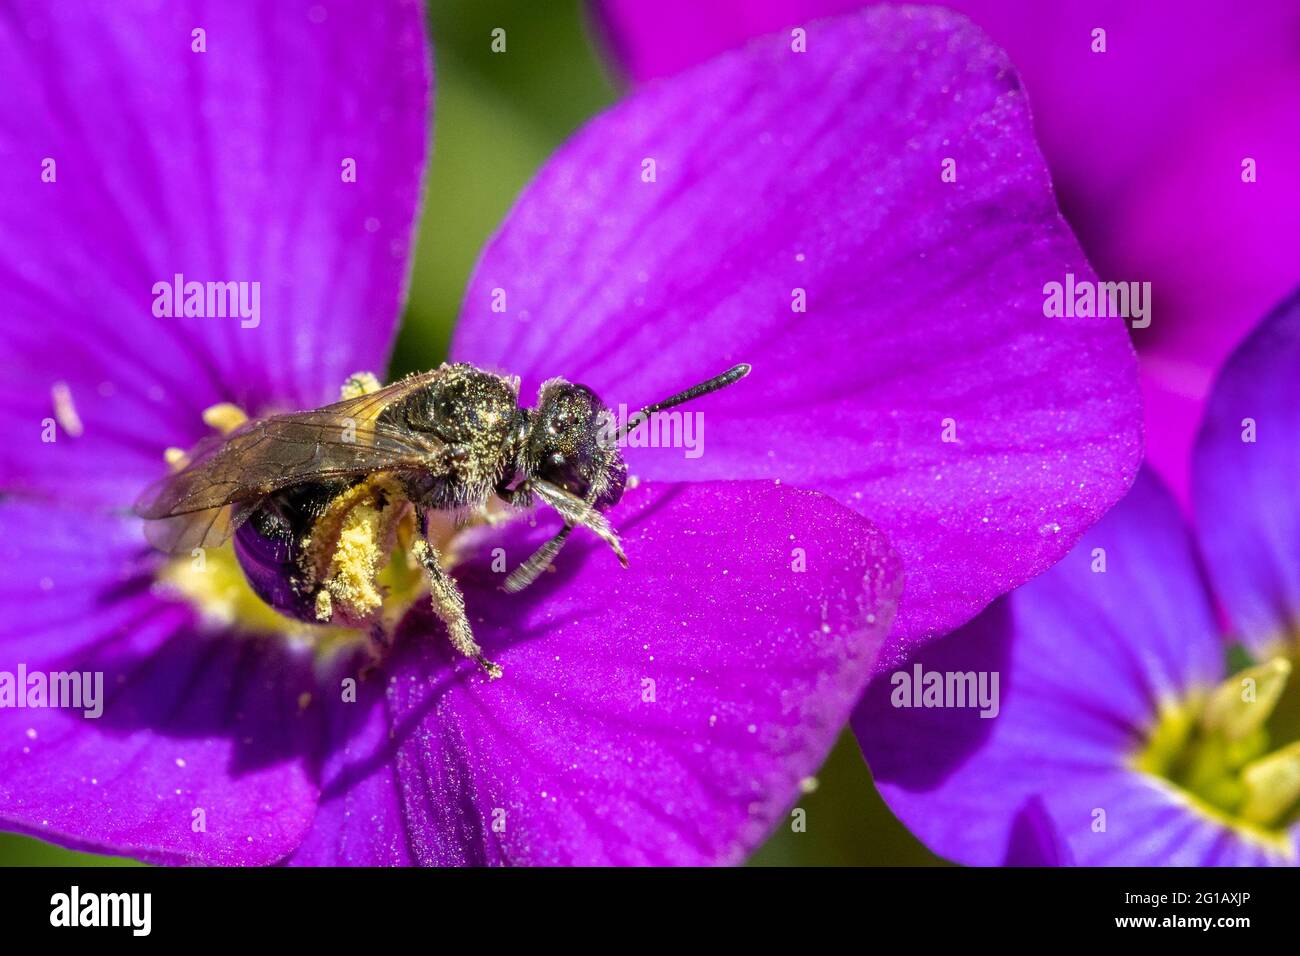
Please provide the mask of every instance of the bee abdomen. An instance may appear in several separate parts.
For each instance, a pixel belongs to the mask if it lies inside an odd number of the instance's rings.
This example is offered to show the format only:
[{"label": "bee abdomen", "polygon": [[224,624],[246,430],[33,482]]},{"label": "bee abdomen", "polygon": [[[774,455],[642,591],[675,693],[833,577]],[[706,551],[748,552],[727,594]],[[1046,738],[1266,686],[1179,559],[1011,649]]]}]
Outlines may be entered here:
[{"label": "bee abdomen", "polygon": [[298,486],[268,496],[239,528],[233,542],[236,556],[251,587],[262,600],[281,614],[306,622],[318,623],[316,587],[303,575],[302,544],[333,499],[348,488],[346,481]]}]

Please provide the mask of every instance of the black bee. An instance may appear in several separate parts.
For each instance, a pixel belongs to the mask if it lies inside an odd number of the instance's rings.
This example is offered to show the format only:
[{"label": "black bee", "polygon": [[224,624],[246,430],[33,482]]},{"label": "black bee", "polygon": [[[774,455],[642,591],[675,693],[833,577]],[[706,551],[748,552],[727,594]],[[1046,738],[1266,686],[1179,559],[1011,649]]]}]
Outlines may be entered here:
[{"label": "black bee", "polygon": [[234,535],[234,551],[254,591],[276,611],[304,621],[374,629],[379,626],[384,591],[375,579],[394,547],[402,523],[414,515],[416,531],[410,549],[428,577],[433,605],[457,651],[477,661],[492,678],[502,671],[483,656],[467,621],[463,597],[427,537],[431,512],[478,513],[494,495],[515,509],[545,502],[564,519],[563,529],[506,578],[504,589],[513,593],[528,586],[550,564],[575,526],[586,527],[605,541],[626,567],[619,539],[602,513],[621,499],[628,473],[617,442],[653,413],[730,385],[750,372],[745,364],[635,413],[617,430],[608,407],[589,388],[557,378],[542,384],[536,409],[519,407],[517,381],[459,362],[318,409],[250,421],[226,435],[210,437],[194,449],[183,468],[147,489],[134,506],[153,544],[174,554],[219,545]]}]

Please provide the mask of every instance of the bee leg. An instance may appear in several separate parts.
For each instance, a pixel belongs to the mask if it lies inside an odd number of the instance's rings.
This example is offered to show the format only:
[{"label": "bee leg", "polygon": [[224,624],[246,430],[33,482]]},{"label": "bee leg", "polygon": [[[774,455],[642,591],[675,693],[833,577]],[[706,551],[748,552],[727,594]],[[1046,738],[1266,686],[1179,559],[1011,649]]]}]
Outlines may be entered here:
[{"label": "bee leg", "polygon": [[491,679],[500,678],[503,668],[485,658],[480,647],[475,641],[465,611],[464,598],[455,582],[440,563],[438,553],[422,536],[412,545],[412,551],[427,573],[430,585],[432,604],[435,612],[447,627],[449,640],[459,653],[476,661]]},{"label": "bee leg", "polygon": [[513,489],[506,487],[505,483],[498,486],[495,490],[496,495],[511,508],[522,510],[533,506],[535,502],[535,496],[529,486],[529,482],[525,480]]},{"label": "bee leg", "polygon": [[486,504],[460,518],[457,522],[457,529],[466,528],[483,527],[494,528],[508,523],[515,517],[509,511],[495,510]]},{"label": "bee leg", "polygon": [[362,667],[359,675],[362,680],[366,680],[379,669],[391,646],[391,636],[382,623],[376,622],[370,628],[367,639],[367,648],[369,652],[369,659]]},{"label": "bee leg", "polygon": [[368,633],[368,645],[372,655],[378,659],[382,659],[392,647],[392,636],[382,622],[377,621],[370,625]]}]

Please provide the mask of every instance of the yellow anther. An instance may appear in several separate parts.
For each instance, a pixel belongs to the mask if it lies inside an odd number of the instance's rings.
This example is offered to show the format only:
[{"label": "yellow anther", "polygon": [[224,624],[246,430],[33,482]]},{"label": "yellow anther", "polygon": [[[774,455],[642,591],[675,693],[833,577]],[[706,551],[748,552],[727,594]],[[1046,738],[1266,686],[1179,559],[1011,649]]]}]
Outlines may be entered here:
[{"label": "yellow anther", "polygon": [[1201,719],[1202,725],[1206,730],[1219,733],[1228,740],[1241,740],[1262,727],[1275,708],[1284,690],[1291,671],[1291,663],[1284,658],[1278,657],[1265,663],[1249,667],[1230,677],[1216,688],[1206,703]]},{"label": "yellow anther", "polygon": [[189,458],[187,453],[182,449],[175,447],[170,447],[164,450],[164,459],[171,471],[178,472],[184,469],[189,463]]},{"label": "yellow anther", "polygon": [[66,382],[58,381],[51,386],[51,397],[53,405],[55,419],[68,435],[72,437],[80,437],[84,432],[84,427],[78,413],[69,387]]},{"label": "yellow anther", "polygon": [[1265,826],[1275,824],[1300,798],[1300,740],[1255,761],[1244,768],[1241,775],[1247,794],[1238,814],[1243,818]]},{"label": "yellow anther", "polygon": [[370,372],[356,372],[345,381],[340,390],[340,400],[346,400],[379,391],[382,386],[377,376]]},{"label": "yellow anther", "polygon": [[231,403],[218,403],[204,410],[202,416],[204,423],[222,434],[228,434],[245,423],[248,419],[246,413],[239,407]]}]

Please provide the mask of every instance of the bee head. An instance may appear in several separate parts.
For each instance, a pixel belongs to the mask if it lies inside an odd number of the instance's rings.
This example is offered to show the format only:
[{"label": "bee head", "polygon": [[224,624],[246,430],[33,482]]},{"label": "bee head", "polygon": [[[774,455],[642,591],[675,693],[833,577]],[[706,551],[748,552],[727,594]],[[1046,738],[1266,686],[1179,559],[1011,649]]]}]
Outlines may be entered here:
[{"label": "bee head", "polygon": [[582,499],[590,499],[598,510],[609,507],[621,500],[628,469],[614,440],[615,421],[608,408],[591,389],[555,378],[543,384],[532,420],[524,453],[526,473],[555,485]]}]

